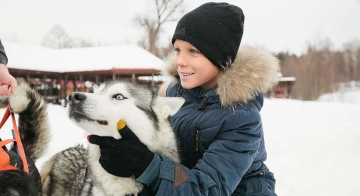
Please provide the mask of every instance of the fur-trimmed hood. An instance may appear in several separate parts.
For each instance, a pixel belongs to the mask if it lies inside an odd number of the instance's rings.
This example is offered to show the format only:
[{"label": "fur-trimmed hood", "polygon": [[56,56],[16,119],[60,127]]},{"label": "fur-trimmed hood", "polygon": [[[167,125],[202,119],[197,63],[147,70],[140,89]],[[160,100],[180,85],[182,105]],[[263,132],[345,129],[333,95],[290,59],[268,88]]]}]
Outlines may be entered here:
[{"label": "fur-trimmed hood", "polygon": [[[217,93],[220,99],[221,105],[225,107],[232,107],[238,103],[246,103],[254,98],[260,93],[265,93],[272,89],[278,82],[278,73],[280,69],[279,61],[276,57],[265,50],[248,46],[242,46],[240,49],[235,60],[232,64],[230,68],[226,69],[218,82],[218,86]],[[175,76],[178,75],[175,67],[173,63],[174,61],[174,55],[170,55],[167,60],[167,66],[163,73],[165,75]]]}]

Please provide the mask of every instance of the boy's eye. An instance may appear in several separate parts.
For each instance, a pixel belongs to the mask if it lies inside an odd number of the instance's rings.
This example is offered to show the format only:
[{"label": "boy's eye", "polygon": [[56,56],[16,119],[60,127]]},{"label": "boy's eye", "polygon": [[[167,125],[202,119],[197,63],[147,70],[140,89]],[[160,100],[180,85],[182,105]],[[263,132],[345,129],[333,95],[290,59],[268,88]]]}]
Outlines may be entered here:
[{"label": "boy's eye", "polygon": [[174,48],[175,53],[176,52],[180,52],[180,49],[178,48]]},{"label": "boy's eye", "polygon": [[117,100],[122,100],[127,98],[125,97],[121,94],[117,94],[112,97],[115,98]]},{"label": "boy's eye", "polygon": [[199,53],[199,51],[195,49],[190,49],[190,53],[193,54]]}]

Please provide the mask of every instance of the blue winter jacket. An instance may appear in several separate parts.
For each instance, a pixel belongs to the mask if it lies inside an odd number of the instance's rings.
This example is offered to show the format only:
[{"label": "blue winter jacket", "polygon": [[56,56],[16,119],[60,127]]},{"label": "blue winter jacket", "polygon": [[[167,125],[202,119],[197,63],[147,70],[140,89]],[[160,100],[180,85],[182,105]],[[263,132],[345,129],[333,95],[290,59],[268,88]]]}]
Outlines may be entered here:
[{"label": "blue winter jacket", "polygon": [[[241,50],[231,68],[225,71],[219,81],[217,86],[207,90],[196,88],[188,90],[181,87],[180,83],[173,83],[169,85],[166,95],[172,97],[183,97],[185,102],[181,109],[171,118],[172,125],[178,140],[182,159],[181,163],[176,163],[167,158],[156,155],[147,169],[137,180],[147,185],[157,192],[157,195],[180,195],[184,196],[197,195],[212,195],[216,196],[229,195],[274,195],[275,181],[274,176],[263,163],[267,157],[264,140],[263,128],[260,113],[263,103],[263,93],[272,88],[277,81],[277,73],[279,68],[277,59],[265,51],[247,47]],[[177,75],[174,70],[169,71]]]}]

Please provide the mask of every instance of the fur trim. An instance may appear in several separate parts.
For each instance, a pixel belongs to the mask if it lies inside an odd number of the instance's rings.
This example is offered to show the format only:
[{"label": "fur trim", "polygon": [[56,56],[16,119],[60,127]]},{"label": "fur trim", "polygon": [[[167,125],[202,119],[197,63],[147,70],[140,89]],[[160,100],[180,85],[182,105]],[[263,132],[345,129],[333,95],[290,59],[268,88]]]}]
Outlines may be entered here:
[{"label": "fur trim", "polygon": [[261,49],[254,48],[249,46],[244,46],[240,51],[231,67],[225,71],[223,75],[219,79],[217,92],[220,98],[222,105],[230,107],[239,102],[241,103],[245,103],[251,100],[259,93],[265,93],[272,89],[278,83],[278,72],[280,71],[279,60],[271,54]]},{"label": "fur trim", "polygon": [[[219,96],[222,106],[227,107],[232,107],[239,103],[246,103],[254,98],[260,93],[265,93],[272,89],[278,82],[278,73],[280,70],[279,60],[273,55],[265,50],[248,46],[243,46],[238,53],[236,58],[231,67],[225,70],[223,74],[219,79],[217,93]],[[162,73],[168,75],[173,76],[177,75],[176,69],[173,63],[174,55],[170,55],[168,58],[168,64],[167,69]]]}]

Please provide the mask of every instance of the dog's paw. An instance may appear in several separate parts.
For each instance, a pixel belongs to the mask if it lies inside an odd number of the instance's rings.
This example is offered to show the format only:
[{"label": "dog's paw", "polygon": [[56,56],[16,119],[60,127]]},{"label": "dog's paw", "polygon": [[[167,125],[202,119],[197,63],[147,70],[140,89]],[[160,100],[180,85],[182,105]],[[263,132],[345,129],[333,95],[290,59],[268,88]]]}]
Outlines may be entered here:
[{"label": "dog's paw", "polygon": [[21,83],[23,84],[18,85],[14,92],[12,94],[9,98],[9,104],[11,108],[12,112],[16,113],[20,113],[26,109],[27,108],[30,101],[30,100],[28,97],[28,90],[30,90],[30,87],[25,83]]}]

